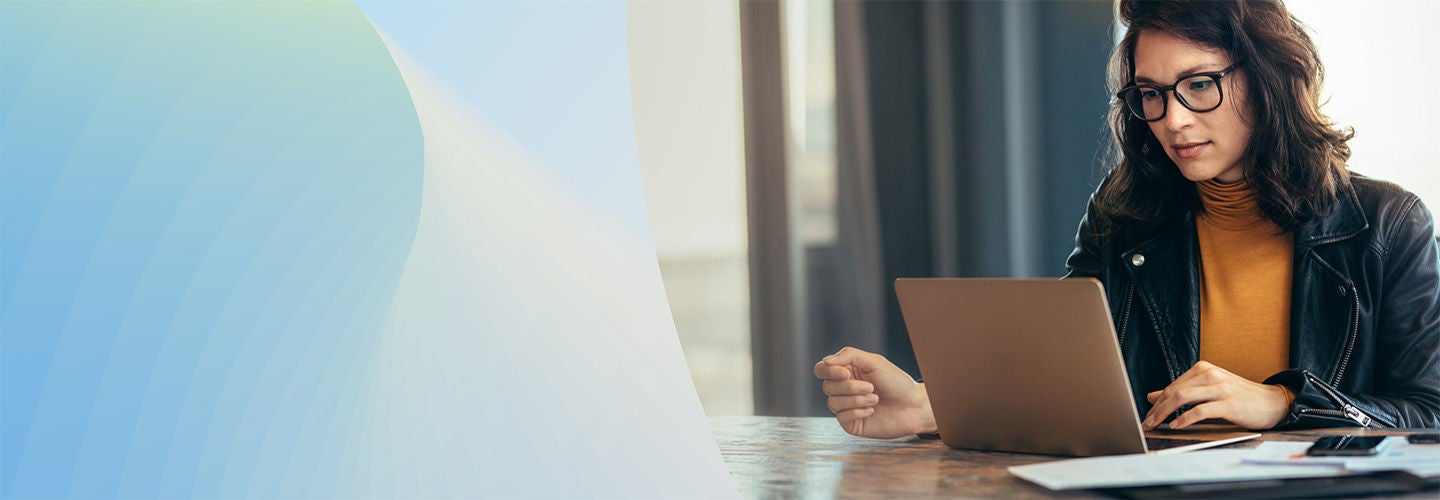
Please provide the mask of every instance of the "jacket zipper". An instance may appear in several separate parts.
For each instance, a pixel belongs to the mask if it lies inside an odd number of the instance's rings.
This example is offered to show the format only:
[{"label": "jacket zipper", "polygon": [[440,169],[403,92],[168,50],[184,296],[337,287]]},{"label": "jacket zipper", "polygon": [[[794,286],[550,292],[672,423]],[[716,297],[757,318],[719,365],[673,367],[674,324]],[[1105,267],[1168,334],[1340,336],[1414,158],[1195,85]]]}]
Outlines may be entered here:
[{"label": "jacket zipper", "polygon": [[1320,415],[1352,420],[1367,426],[1369,425],[1362,422],[1370,421],[1368,417],[1353,407],[1348,407],[1351,409],[1346,411],[1323,409],[1303,409],[1299,410],[1299,414],[1314,415]]},{"label": "jacket zipper", "polygon": [[1352,420],[1362,424],[1367,427],[1371,419],[1352,406],[1343,411],[1338,410],[1320,409],[1303,409],[1299,410],[1299,414],[1316,415],[1320,415]]},{"label": "jacket zipper", "polygon": [[1352,355],[1354,347],[1358,337],[1358,326],[1359,304],[1358,294],[1356,288],[1351,284],[1347,282],[1347,286],[1352,300],[1353,307],[1351,317],[1351,326],[1347,340],[1346,347],[1337,370],[1330,385],[1338,387]]},{"label": "jacket zipper", "polygon": [[[1330,385],[1326,385],[1311,373],[1307,371],[1305,375],[1309,380],[1311,384],[1317,386],[1324,392],[1337,404],[1341,406],[1342,410],[1337,412],[1367,428],[1374,420],[1361,411],[1336,392],[1332,387],[1338,387],[1348,366],[1358,337],[1359,299],[1356,287],[1343,276],[1339,276],[1345,283],[1345,289],[1352,298],[1352,309],[1350,317],[1350,328],[1347,336],[1345,349]],[[1333,240],[1344,239],[1341,237],[1315,243],[1316,245],[1326,243]],[[1314,254],[1312,248],[1310,254],[1324,265],[1324,261]],[[1302,411],[1302,413],[1319,413],[1323,410],[1313,409],[1308,412]],[[1331,268],[1332,272],[1338,273]]]},{"label": "jacket zipper", "polygon": [[[1164,329],[1160,327],[1157,317],[1153,312],[1149,315],[1153,331],[1157,337],[1158,343],[1161,349],[1167,372],[1172,382],[1178,378],[1182,373],[1176,369],[1175,356],[1168,346],[1168,343],[1162,338],[1158,338]],[[1132,270],[1131,281],[1127,294],[1127,309],[1133,298],[1136,286],[1133,268],[1126,267]],[[1122,326],[1119,338],[1123,345],[1123,341],[1125,334],[1125,330],[1128,325],[1128,313],[1122,320]]]},{"label": "jacket zipper", "polygon": [[1341,406],[1341,410],[1303,409],[1299,412],[1306,413],[1329,414],[1326,412],[1333,412],[1354,421],[1358,423],[1363,427],[1368,427],[1374,422],[1372,418],[1367,415],[1358,408],[1351,404],[1344,398],[1323,382],[1307,371],[1305,375],[1313,385],[1318,388],[1328,396],[1337,404]]},{"label": "jacket zipper", "polygon": [[1121,311],[1122,319],[1118,337],[1118,341],[1123,357],[1124,342],[1126,335],[1130,315],[1131,305],[1133,301],[1135,286],[1132,280],[1128,287],[1125,301]]}]

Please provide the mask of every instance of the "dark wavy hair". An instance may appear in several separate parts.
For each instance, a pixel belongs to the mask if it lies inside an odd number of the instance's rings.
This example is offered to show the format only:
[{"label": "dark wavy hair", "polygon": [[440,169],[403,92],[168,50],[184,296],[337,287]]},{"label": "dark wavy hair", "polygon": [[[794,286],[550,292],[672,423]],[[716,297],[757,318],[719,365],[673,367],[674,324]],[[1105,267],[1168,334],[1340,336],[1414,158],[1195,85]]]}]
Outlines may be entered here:
[{"label": "dark wavy hair", "polygon": [[[1305,28],[1278,0],[1232,1],[1122,0],[1117,4],[1118,18],[1128,30],[1110,57],[1108,78],[1111,94],[1133,83],[1135,46],[1141,32],[1155,30],[1225,51],[1244,73],[1249,114],[1241,114],[1253,128],[1243,159],[1248,164],[1245,175],[1265,216],[1290,232],[1327,213],[1350,178],[1346,166],[1353,129],[1339,129],[1319,110],[1324,71],[1316,48]],[[1094,196],[1099,217],[1111,227],[1153,228],[1170,223],[1199,204],[1193,183],[1184,178],[1144,121],[1133,116],[1118,99],[1112,99],[1108,115],[1112,136],[1109,176]]]}]

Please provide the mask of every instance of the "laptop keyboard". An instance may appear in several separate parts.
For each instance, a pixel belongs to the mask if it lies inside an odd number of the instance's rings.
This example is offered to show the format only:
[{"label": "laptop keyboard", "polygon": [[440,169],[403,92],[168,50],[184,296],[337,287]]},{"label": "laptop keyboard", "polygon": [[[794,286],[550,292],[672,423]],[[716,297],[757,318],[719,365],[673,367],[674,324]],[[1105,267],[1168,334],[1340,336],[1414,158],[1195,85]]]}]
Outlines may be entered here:
[{"label": "laptop keyboard", "polygon": [[1187,439],[1163,438],[1155,437],[1145,437],[1145,442],[1148,450],[1154,451],[1194,444],[1201,442],[1203,440]]}]

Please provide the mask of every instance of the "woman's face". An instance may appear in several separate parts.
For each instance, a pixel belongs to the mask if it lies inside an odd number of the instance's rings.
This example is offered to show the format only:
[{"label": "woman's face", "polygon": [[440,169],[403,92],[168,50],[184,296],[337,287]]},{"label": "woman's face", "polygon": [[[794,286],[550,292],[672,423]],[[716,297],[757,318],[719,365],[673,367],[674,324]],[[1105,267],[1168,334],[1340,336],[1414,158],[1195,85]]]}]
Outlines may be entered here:
[{"label": "woman's face", "polygon": [[[1179,103],[1172,92],[1165,92],[1164,98],[1168,100],[1164,117],[1149,124],[1150,129],[1169,157],[1179,168],[1184,177],[1192,181],[1218,180],[1222,182],[1234,182],[1243,179],[1246,166],[1241,162],[1252,131],[1245,118],[1248,114],[1243,88],[1242,73],[1232,71],[1221,79],[1223,98],[1219,108],[1203,113],[1193,112]],[[1164,32],[1147,30],[1140,33],[1134,50],[1135,82],[1168,86],[1176,83],[1179,79],[1196,73],[1220,71],[1234,63],[1224,51],[1200,45]]]}]

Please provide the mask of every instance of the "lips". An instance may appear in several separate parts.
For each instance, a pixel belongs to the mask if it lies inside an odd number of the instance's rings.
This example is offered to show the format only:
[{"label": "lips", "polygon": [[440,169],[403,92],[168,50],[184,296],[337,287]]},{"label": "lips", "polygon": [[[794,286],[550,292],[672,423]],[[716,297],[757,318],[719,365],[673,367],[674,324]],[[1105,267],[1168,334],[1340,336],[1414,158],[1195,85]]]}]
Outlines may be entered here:
[{"label": "lips", "polygon": [[1172,147],[1178,157],[1182,159],[1192,159],[1198,157],[1212,143],[1208,142],[1193,142],[1173,144]]}]

